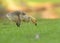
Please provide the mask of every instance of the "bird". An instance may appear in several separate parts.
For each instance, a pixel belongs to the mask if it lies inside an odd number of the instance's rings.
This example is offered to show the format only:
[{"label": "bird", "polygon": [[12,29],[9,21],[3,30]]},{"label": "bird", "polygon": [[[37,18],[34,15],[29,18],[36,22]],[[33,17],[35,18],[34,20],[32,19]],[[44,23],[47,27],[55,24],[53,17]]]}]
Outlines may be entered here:
[{"label": "bird", "polygon": [[10,12],[6,14],[6,17],[10,20],[16,23],[17,27],[20,27],[22,21],[23,22],[30,22],[30,20],[33,24],[37,25],[37,21],[36,18],[32,17],[31,15],[27,15],[26,12],[18,10],[15,11],[11,12]]}]

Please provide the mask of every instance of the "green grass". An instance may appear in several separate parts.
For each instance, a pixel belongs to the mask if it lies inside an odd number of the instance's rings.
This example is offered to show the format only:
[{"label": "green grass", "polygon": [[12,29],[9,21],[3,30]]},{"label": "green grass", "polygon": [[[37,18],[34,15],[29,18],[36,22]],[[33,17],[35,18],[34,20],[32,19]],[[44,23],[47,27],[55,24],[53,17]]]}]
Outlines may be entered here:
[{"label": "green grass", "polygon": [[[39,19],[38,21],[38,25],[36,27],[34,24],[30,23],[22,23],[20,27],[19,28],[15,25],[16,24],[12,22],[5,20],[7,21],[0,21],[0,43],[60,43],[60,20],[58,19],[53,20]],[[38,33],[40,36],[40,38],[36,40],[35,37],[35,35]]]},{"label": "green grass", "polygon": [[[19,28],[15,25],[16,24],[12,22],[5,20],[7,21],[3,20],[0,20],[0,43],[60,43],[60,19],[50,20],[43,19],[39,19],[38,21],[38,25],[36,27],[34,24],[30,23],[22,23],[20,27]],[[40,2],[51,2],[56,3],[60,2],[60,0],[29,0],[27,1]],[[40,36],[41,37],[37,40],[35,39],[35,35],[38,33]],[[16,0],[16,1],[17,1],[18,0]]]}]

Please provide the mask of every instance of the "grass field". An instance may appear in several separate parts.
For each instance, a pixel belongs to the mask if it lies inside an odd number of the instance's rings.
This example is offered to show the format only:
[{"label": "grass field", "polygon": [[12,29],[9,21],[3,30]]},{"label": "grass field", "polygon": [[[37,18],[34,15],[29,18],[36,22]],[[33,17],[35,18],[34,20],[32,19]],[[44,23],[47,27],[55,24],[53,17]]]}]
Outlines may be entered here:
[{"label": "grass field", "polygon": [[[0,43],[60,43],[60,19],[51,20],[43,19],[39,19],[38,21],[38,25],[36,27],[34,24],[30,23],[22,23],[20,27],[19,28],[15,25],[16,24],[9,21],[5,20],[7,21],[3,20],[5,21],[1,20],[3,21],[0,20]],[[39,39],[35,39],[35,35],[38,34],[40,35]]]},{"label": "grass field", "polygon": [[[0,19],[0,43],[60,43],[60,19],[54,19],[54,20],[51,20],[51,19],[38,19],[38,25],[36,26],[34,24],[31,23],[23,23],[21,25],[19,28],[15,25],[16,24],[7,20],[2,20]],[[28,0],[28,1],[33,1],[34,2],[35,1],[35,2],[53,2],[53,3],[57,3],[60,2],[60,0]],[[39,37],[39,39],[35,39],[35,36],[36,34],[39,34],[40,37]],[[59,10],[60,8],[56,10],[57,12],[59,11],[60,12],[60,10]],[[57,10],[58,10],[58,11]]]}]

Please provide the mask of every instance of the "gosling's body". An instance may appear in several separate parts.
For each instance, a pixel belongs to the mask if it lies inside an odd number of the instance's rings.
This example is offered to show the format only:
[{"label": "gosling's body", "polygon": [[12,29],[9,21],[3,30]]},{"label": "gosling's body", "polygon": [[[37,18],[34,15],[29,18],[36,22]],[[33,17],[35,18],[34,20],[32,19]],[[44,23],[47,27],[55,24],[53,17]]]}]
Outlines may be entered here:
[{"label": "gosling's body", "polygon": [[36,25],[37,25],[36,21],[37,22],[35,18],[26,14],[25,12],[19,11],[14,11],[10,13],[9,13],[6,15],[8,19],[16,23],[17,26],[19,27],[22,21],[24,22],[28,22],[31,21]]}]

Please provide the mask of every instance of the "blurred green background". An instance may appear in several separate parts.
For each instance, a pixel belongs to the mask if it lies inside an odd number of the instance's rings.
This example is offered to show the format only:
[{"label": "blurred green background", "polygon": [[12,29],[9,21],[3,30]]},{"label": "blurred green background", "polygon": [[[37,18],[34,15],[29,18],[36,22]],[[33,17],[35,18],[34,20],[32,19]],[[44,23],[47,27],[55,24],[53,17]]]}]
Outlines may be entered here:
[{"label": "blurred green background", "polygon": [[[39,18],[38,20],[37,18],[37,26],[36,26],[31,23],[22,23],[20,27],[19,28],[14,24],[16,23],[11,22],[7,19],[0,19],[0,43],[60,43],[60,19],[43,19]],[[2,15],[4,15],[8,12],[5,8],[2,3],[3,1],[5,3],[6,0],[0,0],[0,16],[1,18],[5,16]],[[60,0],[22,0],[25,2],[31,2],[29,1],[34,2],[47,2],[60,3]],[[60,8],[56,8],[55,10],[56,12],[60,13]],[[35,35],[38,34],[39,34],[39,39],[35,39]],[[19,1],[21,0],[12,0],[19,4]]]}]

